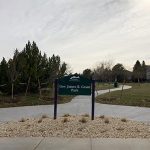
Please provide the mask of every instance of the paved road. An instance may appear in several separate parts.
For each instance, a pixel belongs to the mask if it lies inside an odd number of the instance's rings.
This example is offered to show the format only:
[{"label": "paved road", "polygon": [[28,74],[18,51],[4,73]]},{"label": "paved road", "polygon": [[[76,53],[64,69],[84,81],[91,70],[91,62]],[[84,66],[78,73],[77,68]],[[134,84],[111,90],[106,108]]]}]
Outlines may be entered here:
[{"label": "paved road", "polygon": [[[135,120],[140,121],[146,122],[150,123],[150,108],[136,107],[127,106],[111,105],[102,104],[96,103],[96,107],[95,114],[98,115],[104,115],[118,117],[124,117]],[[27,106],[23,107],[7,108],[0,108],[0,122],[15,120],[18,120],[22,118],[23,117],[27,118],[30,117],[38,117],[43,114],[47,114],[52,117],[53,115],[53,105],[44,105],[40,106]],[[58,107],[58,116],[62,116],[63,114],[68,113],[74,115],[79,114],[83,114],[87,113],[91,114],[91,97],[89,96],[76,96],[76,97],[72,99],[72,101],[66,104],[59,104]],[[95,93],[99,95],[108,92],[108,90],[102,90],[97,93]],[[112,91],[121,90],[121,87],[118,88],[112,89],[110,90]],[[132,87],[129,86],[125,86],[124,89],[128,89]]]},{"label": "paved road", "polygon": [[84,139],[70,138],[72,139],[60,138],[41,138],[43,137],[35,138],[22,138],[18,137],[20,138],[0,138],[0,150],[149,150],[150,148],[150,138],[149,140],[143,139],[92,139],[88,138]]}]

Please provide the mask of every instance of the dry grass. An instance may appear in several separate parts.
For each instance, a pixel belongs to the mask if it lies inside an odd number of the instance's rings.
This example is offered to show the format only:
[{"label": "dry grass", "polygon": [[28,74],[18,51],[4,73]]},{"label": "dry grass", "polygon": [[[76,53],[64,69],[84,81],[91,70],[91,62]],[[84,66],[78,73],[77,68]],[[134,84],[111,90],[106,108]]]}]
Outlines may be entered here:
[{"label": "dry grass", "polygon": [[87,119],[84,117],[83,117],[78,121],[82,123],[87,123]]}]

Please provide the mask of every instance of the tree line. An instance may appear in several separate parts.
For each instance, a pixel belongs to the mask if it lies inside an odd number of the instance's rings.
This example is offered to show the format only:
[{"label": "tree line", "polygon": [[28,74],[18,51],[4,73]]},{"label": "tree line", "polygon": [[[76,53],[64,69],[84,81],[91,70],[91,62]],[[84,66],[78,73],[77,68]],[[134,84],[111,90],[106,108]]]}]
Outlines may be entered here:
[{"label": "tree line", "polygon": [[133,68],[133,71],[129,71],[122,65],[124,64],[117,63],[116,65],[112,66],[112,63],[110,61],[104,62],[102,62],[93,69],[94,70],[89,69],[85,69],[82,74],[84,74],[82,75],[88,78],[92,78],[91,77],[98,81],[103,82],[112,82],[116,81],[121,82],[129,81],[136,82],[145,82],[147,80],[146,77],[146,67],[147,67],[144,60],[141,64],[139,60],[137,60]]},{"label": "tree line", "polygon": [[[66,62],[62,62],[60,56],[56,55],[53,54],[51,57],[47,57],[46,53],[42,54],[37,45],[33,40],[32,44],[29,40],[23,49],[23,50],[19,52],[17,48],[13,55],[14,56],[7,61],[4,57],[0,63],[0,94],[11,95],[11,98],[14,99],[14,94],[25,93],[25,97],[29,92],[34,93],[40,92],[39,93],[40,96],[41,94],[41,89],[44,87],[48,87],[53,88],[54,79],[61,77],[70,73],[68,69],[68,65]],[[146,65],[144,60],[141,64],[139,60],[137,60],[133,68],[132,72],[127,70],[123,65],[124,64],[117,63],[116,65],[112,66],[112,62],[110,61],[102,62],[98,65],[92,70],[90,69],[84,69],[82,75],[88,78],[93,78],[98,81],[103,82],[112,82],[116,81],[121,82],[131,81],[136,82],[142,82],[146,81]]]},{"label": "tree line", "polygon": [[47,57],[46,53],[42,54],[37,45],[33,40],[32,44],[29,40],[28,42],[20,53],[17,48],[16,49],[12,58],[10,58],[7,62],[5,58],[4,57],[0,63],[0,92],[8,95],[10,94],[12,95],[12,99],[14,98],[14,94],[22,93],[24,92],[26,96],[28,92],[32,92],[33,93],[38,91],[40,95],[40,89],[45,86],[47,87],[48,86],[52,87],[53,85],[53,80],[56,78],[61,77],[67,74],[68,68],[68,67],[67,63],[61,61],[61,60],[60,56],[56,55],[53,54],[51,57]]}]

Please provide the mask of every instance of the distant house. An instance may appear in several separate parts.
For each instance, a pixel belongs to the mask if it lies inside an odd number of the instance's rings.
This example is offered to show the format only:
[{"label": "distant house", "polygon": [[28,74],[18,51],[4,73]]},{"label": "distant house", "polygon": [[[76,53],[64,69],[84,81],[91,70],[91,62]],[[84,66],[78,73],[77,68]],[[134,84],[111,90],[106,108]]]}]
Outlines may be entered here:
[{"label": "distant house", "polygon": [[150,65],[146,66],[146,79],[149,80],[150,80]]}]

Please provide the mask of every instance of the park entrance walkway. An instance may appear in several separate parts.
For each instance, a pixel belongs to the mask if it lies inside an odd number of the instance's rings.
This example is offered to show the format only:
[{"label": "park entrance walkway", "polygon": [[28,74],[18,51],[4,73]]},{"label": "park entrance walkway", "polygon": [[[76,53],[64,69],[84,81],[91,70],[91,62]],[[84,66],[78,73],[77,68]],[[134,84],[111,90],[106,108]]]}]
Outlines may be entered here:
[{"label": "park entrance walkway", "polygon": [[[96,103],[95,107],[95,115],[103,115],[115,117],[126,117],[126,118],[138,121],[141,121],[150,123],[150,108],[138,107],[125,106],[113,105],[102,104]],[[0,122],[9,121],[16,121],[21,119],[22,118],[34,117],[38,117],[43,114],[46,114],[52,117],[53,117],[53,105],[42,105],[40,106],[27,106],[23,107],[5,108],[0,108]],[[90,114],[91,114],[91,97],[89,96],[75,96],[77,97],[73,98],[71,102],[64,104],[59,104],[58,107],[58,116],[62,116],[63,114],[68,113],[72,115],[83,114],[87,113]],[[96,94],[98,95],[109,92],[107,91],[109,90],[103,90],[96,92]],[[110,90],[112,91],[121,90],[121,87],[118,88],[112,89]],[[125,86],[124,89],[128,89],[132,87],[129,86]]]}]

